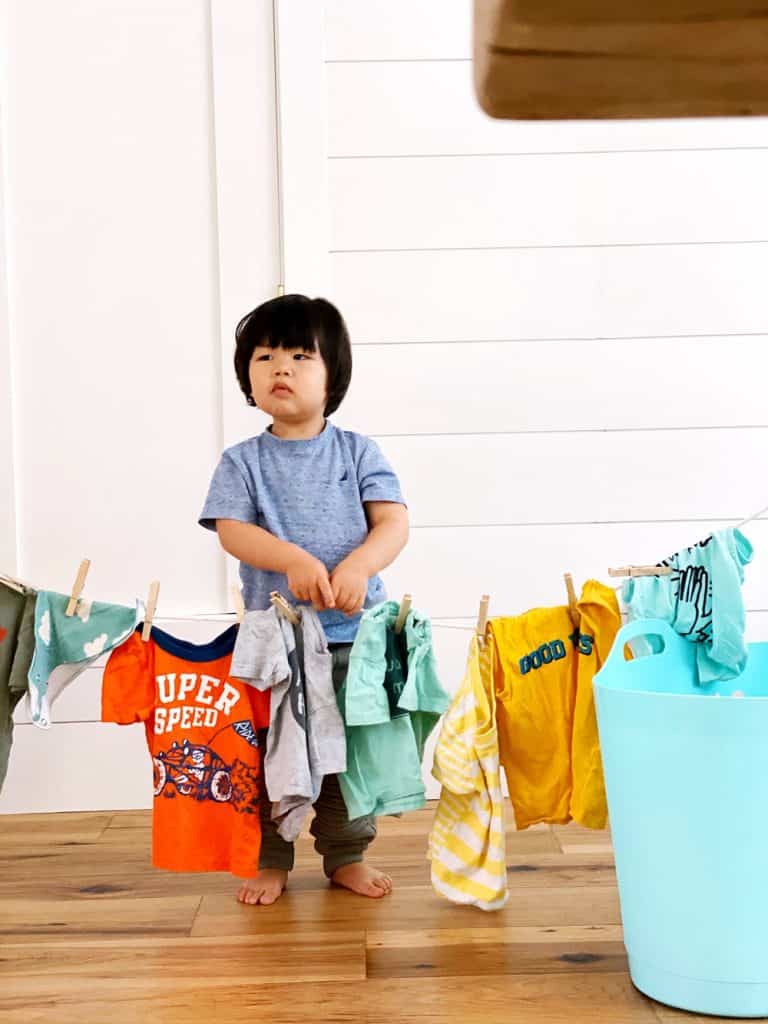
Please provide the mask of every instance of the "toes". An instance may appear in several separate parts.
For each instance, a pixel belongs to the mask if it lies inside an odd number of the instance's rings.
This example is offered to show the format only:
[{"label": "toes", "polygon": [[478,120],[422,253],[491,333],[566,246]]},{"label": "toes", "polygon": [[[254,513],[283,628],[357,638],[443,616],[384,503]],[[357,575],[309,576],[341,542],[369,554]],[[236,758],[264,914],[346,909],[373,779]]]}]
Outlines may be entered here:
[{"label": "toes", "polygon": [[257,902],[265,906],[273,904],[281,893],[265,890],[260,894],[260,898],[255,902]]},{"label": "toes", "polygon": [[247,887],[243,887],[238,893],[237,897],[239,902],[249,905],[252,905],[258,903],[262,890],[254,889]]},{"label": "toes", "polygon": [[366,869],[346,872],[343,868],[337,870],[331,878],[332,882],[360,895],[372,898],[379,899],[392,893],[393,885],[391,877],[374,869]]},{"label": "toes", "polygon": [[393,887],[393,883],[391,878],[387,874],[383,874],[373,879],[373,884],[382,890],[383,890],[384,894],[391,894]]}]

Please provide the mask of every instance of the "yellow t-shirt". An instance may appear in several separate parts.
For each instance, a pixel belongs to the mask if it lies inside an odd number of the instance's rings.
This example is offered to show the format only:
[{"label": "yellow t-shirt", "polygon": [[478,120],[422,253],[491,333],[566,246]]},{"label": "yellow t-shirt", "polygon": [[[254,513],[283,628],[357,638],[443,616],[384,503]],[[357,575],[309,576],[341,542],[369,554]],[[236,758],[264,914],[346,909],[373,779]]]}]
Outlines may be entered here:
[{"label": "yellow t-shirt", "polygon": [[581,627],[575,629],[567,607],[536,609],[516,618],[493,618],[489,624],[501,762],[504,767],[518,830],[540,822],[563,824],[573,819],[590,828],[604,828],[608,818],[592,687],[593,678],[608,656],[621,620],[615,591],[594,580],[585,583],[578,606]]}]

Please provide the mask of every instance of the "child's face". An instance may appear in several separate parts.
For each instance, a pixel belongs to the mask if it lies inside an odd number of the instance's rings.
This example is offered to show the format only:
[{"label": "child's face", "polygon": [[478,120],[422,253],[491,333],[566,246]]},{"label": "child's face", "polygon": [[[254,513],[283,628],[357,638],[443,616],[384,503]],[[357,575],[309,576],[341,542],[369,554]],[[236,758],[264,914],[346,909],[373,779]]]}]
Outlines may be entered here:
[{"label": "child's face", "polygon": [[249,376],[252,396],[257,406],[274,419],[288,423],[299,423],[323,414],[327,398],[327,369],[319,351],[306,353],[301,350],[273,349],[266,346],[258,346],[254,350],[249,366]]}]

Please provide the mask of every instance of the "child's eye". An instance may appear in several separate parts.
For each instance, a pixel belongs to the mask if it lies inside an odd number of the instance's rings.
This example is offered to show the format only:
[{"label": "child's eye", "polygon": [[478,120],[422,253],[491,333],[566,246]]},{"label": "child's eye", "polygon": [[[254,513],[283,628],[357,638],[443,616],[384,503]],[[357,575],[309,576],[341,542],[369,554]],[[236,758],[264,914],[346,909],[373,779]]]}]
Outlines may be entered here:
[{"label": "child's eye", "polygon": [[259,362],[264,361],[268,361],[272,359],[272,355],[268,353],[269,354],[263,354],[255,357],[255,361]]},{"label": "child's eye", "polygon": [[308,359],[310,358],[308,354],[306,353],[298,353],[294,355],[294,359],[297,360],[303,360]]}]

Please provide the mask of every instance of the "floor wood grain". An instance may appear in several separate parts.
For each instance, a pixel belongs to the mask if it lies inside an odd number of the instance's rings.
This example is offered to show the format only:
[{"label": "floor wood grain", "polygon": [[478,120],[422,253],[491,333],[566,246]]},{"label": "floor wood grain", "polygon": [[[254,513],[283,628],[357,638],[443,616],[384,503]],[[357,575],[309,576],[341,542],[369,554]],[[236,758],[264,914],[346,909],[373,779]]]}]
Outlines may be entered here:
[{"label": "floor wood grain", "polygon": [[508,836],[509,904],[493,914],[450,904],[432,892],[425,852],[432,807],[399,819],[382,819],[370,860],[391,872],[397,888],[390,898],[373,902],[328,886],[308,834],[297,845],[297,866],[285,896],[271,908],[243,907],[235,901],[236,882],[227,875],[174,874],[154,870],[150,863],[150,812],[0,816],[0,1020],[5,1024],[203,1024],[251,1024],[262,1017],[271,1024],[295,1024],[299,1021],[377,1024],[411,1021],[423,1024],[509,1024],[513,1022],[643,1024],[696,1019],[659,1006],[634,990],[627,973],[610,836],[575,827],[538,827]]}]

